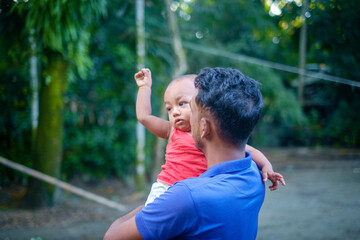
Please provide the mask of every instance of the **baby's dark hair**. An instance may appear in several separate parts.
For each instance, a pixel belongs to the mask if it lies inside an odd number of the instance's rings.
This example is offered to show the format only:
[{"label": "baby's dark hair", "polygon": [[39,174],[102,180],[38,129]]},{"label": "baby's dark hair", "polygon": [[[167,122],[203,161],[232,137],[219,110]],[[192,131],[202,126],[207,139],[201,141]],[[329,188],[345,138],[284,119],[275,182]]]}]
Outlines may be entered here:
[{"label": "baby's dark hair", "polygon": [[195,101],[200,107],[209,112],[216,122],[218,126],[217,130],[219,134],[233,144],[244,147],[261,114],[262,104],[262,96],[258,87],[259,83],[253,79],[246,76],[238,70],[229,68],[203,68],[195,79],[195,87],[199,90]]}]

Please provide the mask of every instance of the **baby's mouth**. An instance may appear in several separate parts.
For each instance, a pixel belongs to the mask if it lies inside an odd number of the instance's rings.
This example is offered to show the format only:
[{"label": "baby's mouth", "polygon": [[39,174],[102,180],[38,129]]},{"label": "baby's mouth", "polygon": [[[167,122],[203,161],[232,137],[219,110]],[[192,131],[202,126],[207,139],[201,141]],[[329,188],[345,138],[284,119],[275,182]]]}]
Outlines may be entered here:
[{"label": "baby's mouth", "polygon": [[176,121],[175,119],[175,124],[179,125],[180,124],[184,122],[185,121],[181,119],[177,119]]}]

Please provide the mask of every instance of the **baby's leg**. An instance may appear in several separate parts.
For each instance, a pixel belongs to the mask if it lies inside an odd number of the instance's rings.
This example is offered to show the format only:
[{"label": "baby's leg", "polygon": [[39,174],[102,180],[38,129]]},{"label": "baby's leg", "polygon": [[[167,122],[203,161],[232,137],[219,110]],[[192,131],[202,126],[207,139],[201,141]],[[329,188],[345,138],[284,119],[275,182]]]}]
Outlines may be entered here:
[{"label": "baby's leg", "polygon": [[150,203],[152,202],[158,197],[166,191],[166,190],[171,186],[164,183],[158,181],[152,184],[151,190],[148,196],[147,200],[145,204],[145,206]]}]

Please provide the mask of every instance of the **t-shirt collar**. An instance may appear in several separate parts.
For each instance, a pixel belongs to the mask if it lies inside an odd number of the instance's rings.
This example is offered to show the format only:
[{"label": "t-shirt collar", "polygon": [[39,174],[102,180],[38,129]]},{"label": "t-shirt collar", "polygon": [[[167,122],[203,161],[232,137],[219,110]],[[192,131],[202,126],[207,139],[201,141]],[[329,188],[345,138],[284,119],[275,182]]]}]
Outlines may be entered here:
[{"label": "t-shirt collar", "polygon": [[251,165],[252,160],[252,156],[249,152],[245,152],[245,158],[241,159],[233,160],[224,162],[211,167],[201,175],[198,177],[211,177],[219,174],[235,172],[241,171],[250,167]]}]

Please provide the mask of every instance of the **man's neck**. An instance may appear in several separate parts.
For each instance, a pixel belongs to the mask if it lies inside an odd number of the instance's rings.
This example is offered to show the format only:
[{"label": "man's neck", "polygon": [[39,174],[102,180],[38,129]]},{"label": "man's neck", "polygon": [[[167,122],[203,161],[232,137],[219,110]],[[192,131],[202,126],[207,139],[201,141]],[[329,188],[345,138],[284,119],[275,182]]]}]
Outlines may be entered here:
[{"label": "man's neck", "polygon": [[204,151],[204,153],[208,161],[208,168],[209,168],[220,163],[233,160],[245,158],[245,150],[241,150],[240,148],[228,143],[221,141],[220,142],[208,144],[208,145]]}]

